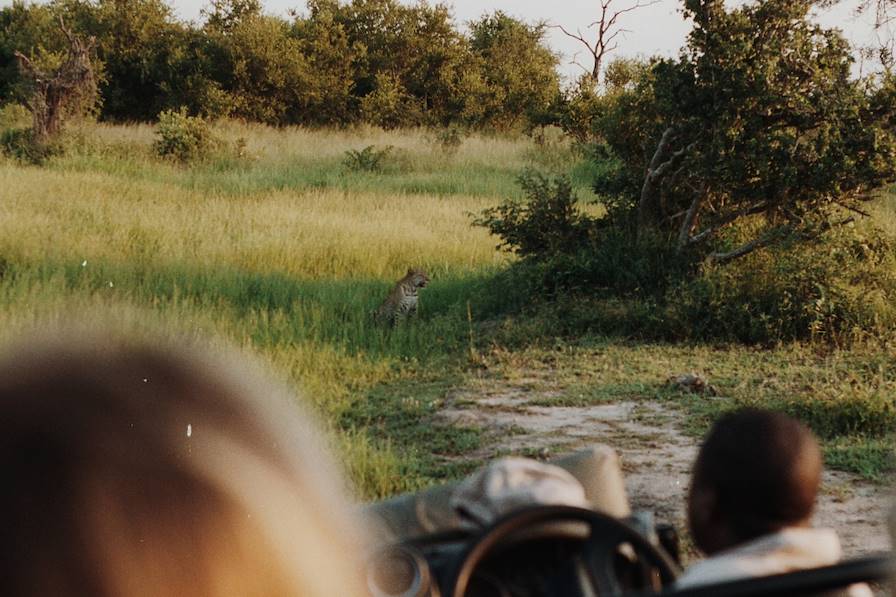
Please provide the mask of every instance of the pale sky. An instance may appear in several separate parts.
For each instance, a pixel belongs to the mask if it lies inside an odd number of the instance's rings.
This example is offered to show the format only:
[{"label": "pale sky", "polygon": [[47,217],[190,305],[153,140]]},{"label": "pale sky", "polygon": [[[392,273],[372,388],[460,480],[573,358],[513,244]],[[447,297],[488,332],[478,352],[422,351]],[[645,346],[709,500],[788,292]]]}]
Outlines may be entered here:
[{"label": "pale sky", "polygon": [[[684,44],[690,25],[682,17],[679,10],[682,4],[681,0],[661,0],[657,3],[627,14],[620,19],[620,25],[631,32],[619,37],[619,48],[615,55],[630,56],[675,56]],[[529,22],[541,20],[554,24],[561,24],[569,30],[581,28],[586,37],[589,31],[583,28],[597,17],[598,0],[553,0],[549,3],[542,0],[454,0],[447,3],[453,6],[456,20],[461,24],[498,9]],[[874,44],[875,38],[870,16],[858,18],[853,15],[858,0],[842,0],[838,5],[820,14],[818,18],[824,25],[842,28],[851,42],[866,45]],[[574,76],[583,71],[568,63],[585,47],[563,35],[558,29],[549,29],[549,45],[561,55],[561,70],[568,76]],[[201,8],[208,4],[207,0],[168,0],[178,17],[187,20],[198,19]],[[304,0],[262,0],[266,12],[285,16],[290,8],[304,9]],[[614,0],[614,6],[620,9],[630,7],[635,0]],[[587,53],[579,53],[578,58],[587,65]],[[0,6],[9,6],[12,0],[0,0]],[[399,0],[410,5],[414,0]],[[727,0],[737,4],[738,0]]]}]

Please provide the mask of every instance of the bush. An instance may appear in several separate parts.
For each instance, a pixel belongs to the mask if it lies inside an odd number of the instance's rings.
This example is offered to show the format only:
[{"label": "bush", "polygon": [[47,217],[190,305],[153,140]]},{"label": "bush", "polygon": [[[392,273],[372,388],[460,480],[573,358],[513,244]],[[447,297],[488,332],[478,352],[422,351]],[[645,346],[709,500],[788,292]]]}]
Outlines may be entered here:
[{"label": "bush", "polygon": [[31,123],[31,115],[25,107],[16,103],[9,103],[0,108],[0,132],[4,132],[9,129],[16,129],[27,128]]},{"label": "bush", "polygon": [[364,121],[387,130],[394,129],[403,126],[412,126],[418,124],[421,118],[421,110],[416,99],[409,95],[396,76],[381,74],[376,74],[376,87],[372,92],[361,99],[361,110]]},{"label": "bush", "polygon": [[62,142],[39,143],[34,137],[31,128],[12,128],[0,132],[0,150],[4,154],[17,160],[28,163],[40,165],[52,156],[61,154],[63,150]]},{"label": "bush", "polygon": [[574,254],[588,242],[594,221],[579,210],[569,179],[564,176],[552,178],[533,171],[527,171],[518,179],[526,195],[526,201],[509,200],[496,207],[484,210],[480,216],[474,220],[474,224],[488,228],[490,232],[501,239],[499,246],[524,257],[544,258],[564,254]]},{"label": "bush", "polygon": [[375,145],[369,145],[360,150],[347,150],[344,155],[343,164],[348,170],[358,172],[382,172],[385,168],[387,159],[393,149],[391,145],[381,149],[377,149]]},{"label": "bush", "polygon": [[[724,265],[714,265],[695,250],[676,248],[665,235],[611,225],[613,218],[592,219],[578,211],[567,181],[529,173],[521,179],[529,201],[510,201],[484,212],[476,222],[501,238],[501,246],[525,258],[511,267],[514,288],[525,289],[524,296],[556,301],[554,306],[530,298],[522,300],[550,319],[553,310],[562,310],[571,321],[558,323],[554,328],[583,331],[589,329],[664,340],[734,341],[764,345],[791,340],[807,340],[836,345],[870,337],[892,337],[896,329],[896,307],[888,297],[896,296],[896,240],[869,225],[836,228],[809,240],[799,237]],[[748,222],[731,230],[724,241],[735,247],[755,232]],[[507,311],[517,311],[527,305],[505,301]]]},{"label": "bush", "polygon": [[876,231],[840,231],[824,245],[784,247],[752,255],[726,267],[699,268],[700,260],[665,249],[662,243],[633,244],[623,235],[605,236],[592,248],[568,255],[560,254],[541,260],[526,259],[515,264],[495,283],[501,291],[489,309],[490,316],[533,311],[546,330],[559,335],[580,335],[589,331],[665,341],[736,342],[767,346],[789,341],[805,341],[834,346],[848,346],[854,342],[896,337],[896,306],[889,297],[896,296],[896,243]]},{"label": "bush", "polygon": [[203,118],[190,116],[184,107],[177,111],[165,110],[159,114],[158,126],[156,134],[157,138],[153,146],[156,153],[161,157],[172,158],[184,163],[207,159],[211,154],[216,142],[208,124]]},{"label": "bush", "polygon": [[896,295],[896,244],[880,232],[872,230],[841,230],[828,235],[823,241],[807,246],[788,246],[751,255],[726,267],[710,267],[696,278],[684,282],[670,291],[667,300],[670,323],[678,328],[675,335],[768,344],[791,339],[817,340],[835,344],[846,343],[858,336],[881,334],[896,329],[896,309],[888,298]]},{"label": "bush", "polygon": [[460,128],[455,126],[449,126],[438,131],[435,136],[435,142],[444,154],[451,156],[456,155],[463,143],[464,139],[464,134]]}]

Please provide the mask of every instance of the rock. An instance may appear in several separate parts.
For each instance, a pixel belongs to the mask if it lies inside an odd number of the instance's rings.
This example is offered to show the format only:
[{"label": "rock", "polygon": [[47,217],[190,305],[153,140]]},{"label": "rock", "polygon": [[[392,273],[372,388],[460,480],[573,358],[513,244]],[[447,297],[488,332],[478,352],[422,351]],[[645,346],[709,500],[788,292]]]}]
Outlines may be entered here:
[{"label": "rock", "polygon": [[711,396],[719,396],[718,390],[712,385],[706,382],[704,378],[694,372],[668,377],[667,384],[681,391],[697,394],[703,394]]}]

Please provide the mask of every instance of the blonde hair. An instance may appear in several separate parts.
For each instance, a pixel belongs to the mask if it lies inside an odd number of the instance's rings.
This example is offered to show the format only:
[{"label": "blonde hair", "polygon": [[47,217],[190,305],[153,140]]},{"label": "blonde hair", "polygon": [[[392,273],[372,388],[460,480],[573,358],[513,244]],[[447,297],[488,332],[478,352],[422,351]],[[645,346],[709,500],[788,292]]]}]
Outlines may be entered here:
[{"label": "blonde hair", "polygon": [[192,351],[154,343],[93,340],[38,342],[11,350],[0,362],[0,467],[7,489],[0,493],[0,511],[6,519],[0,549],[0,595],[13,595],[232,596],[348,596],[361,594],[357,553],[359,542],[330,459],[291,395],[232,357],[209,358]]}]

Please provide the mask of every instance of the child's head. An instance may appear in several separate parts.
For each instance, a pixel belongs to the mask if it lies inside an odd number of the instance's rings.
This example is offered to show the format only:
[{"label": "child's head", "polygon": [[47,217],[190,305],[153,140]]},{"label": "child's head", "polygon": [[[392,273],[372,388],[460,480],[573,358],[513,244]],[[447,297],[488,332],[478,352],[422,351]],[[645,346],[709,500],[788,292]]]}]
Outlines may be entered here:
[{"label": "child's head", "polygon": [[0,357],[0,465],[7,487],[0,495],[5,524],[0,545],[0,592],[4,595],[118,595],[130,597],[182,595],[221,597],[253,595],[358,595],[356,539],[349,512],[328,456],[291,395],[234,358],[216,357],[164,344],[94,338],[46,342],[20,347]]},{"label": "child's head", "polygon": [[822,471],[822,459],[819,447],[811,431],[800,422],[784,414],[754,409],[747,409],[724,416],[716,422],[705,439],[694,466],[689,497],[688,514],[691,531],[697,546],[708,555],[787,527],[808,525],[813,511]]}]

